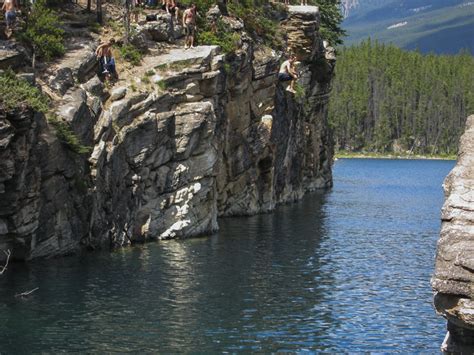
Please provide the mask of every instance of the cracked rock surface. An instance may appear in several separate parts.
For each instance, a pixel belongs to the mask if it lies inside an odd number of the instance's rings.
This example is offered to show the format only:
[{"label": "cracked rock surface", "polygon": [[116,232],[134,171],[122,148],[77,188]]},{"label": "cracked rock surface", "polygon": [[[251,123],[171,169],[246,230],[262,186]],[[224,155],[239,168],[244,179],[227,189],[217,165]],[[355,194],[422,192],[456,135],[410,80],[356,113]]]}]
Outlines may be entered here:
[{"label": "cracked rock surface", "polygon": [[457,163],[444,182],[446,199],[442,209],[442,226],[437,249],[435,273],[431,281],[435,294],[434,302],[437,312],[443,315],[448,321],[448,333],[443,346],[443,350],[454,352],[474,353],[474,115],[467,118],[465,133],[461,138]]},{"label": "cracked rock surface", "polygon": [[198,236],[218,230],[218,216],[247,215],[271,211],[277,204],[299,200],[306,192],[331,186],[332,142],[327,120],[327,106],[335,60],[325,60],[325,51],[319,33],[319,14],[316,7],[308,9],[292,9],[284,26],[291,37],[307,36],[299,57],[299,84],[302,89],[299,96],[288,92],[285,84],[277,80],[280,57],[267,48],[258,47],[243,34],[240,49],[226,57],[217,46],[201,46],[191,49],[160,47],[155,49],[127,74],[123,73],[115,88],[108,88],[94,75],[96,62],[92,61],[94,46],[78,45],[40,81],[45,92],[55,99],[55,111],[58,118],[69,125],[81,142],[91,148],[89,153],[76,154],[60,141],[44,116],[30,111],[0,112],[0,248],[12,250],[16,259],[29,259],[66,254],[85,248],[97,248],[105,245],[120,246],[148,240]]}]

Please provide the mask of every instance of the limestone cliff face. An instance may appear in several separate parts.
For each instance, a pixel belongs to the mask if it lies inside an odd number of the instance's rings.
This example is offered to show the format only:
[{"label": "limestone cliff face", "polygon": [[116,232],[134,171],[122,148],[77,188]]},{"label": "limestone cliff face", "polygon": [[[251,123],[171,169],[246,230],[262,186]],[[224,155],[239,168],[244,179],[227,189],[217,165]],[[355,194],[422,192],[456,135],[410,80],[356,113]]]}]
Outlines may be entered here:
[{"label": "limestone cliff face", "polygon": [[442,211],[442,227],[437,249],[435,273],[432,279],[432,285],[435,292],[434,302],[437,312],[447,318],[448,324],[448,333],[442,347],[444,351],[469,354],[474,352],[474,116],[470,116],[467,120],[465,133],[461,138],[457,164],[447,177],[444,184],[446,199]]},{"label": "limestone cliff face", "polygon": [[319,14],[316,7],[292,7],[284,23],[289,37],[289,45],[298,56],[301,88],[296,96],[276,79],[280,58],[269,50],[255,45],[242,34],[241,48],[234,54],[222,55],[216,46],[202,46],[191,50],[175,49],[147,56],[128,80],[109,90],[91,73],[91,48],[85,46],[54,68],[46,82],[52,96],[57,96],[57,116],[70,125],[83,142],[93,148],[89,155],[76,155],[60,142],[43,117],[28,111],[5,113],[0,117],[0,220],[0,247],[13,249],[15,257],[28,259],[70,253],[82,247],[96,247],[104,244],[121,245],[153,239],[195,236],[210,233],[218,229],[217,216],[245,215],[271,211],[277,204],[299,199],[308,191],[331,186],[332,143],[327,121],[327,105],[334,63],[332,57],[326,58],[319,32]]}]

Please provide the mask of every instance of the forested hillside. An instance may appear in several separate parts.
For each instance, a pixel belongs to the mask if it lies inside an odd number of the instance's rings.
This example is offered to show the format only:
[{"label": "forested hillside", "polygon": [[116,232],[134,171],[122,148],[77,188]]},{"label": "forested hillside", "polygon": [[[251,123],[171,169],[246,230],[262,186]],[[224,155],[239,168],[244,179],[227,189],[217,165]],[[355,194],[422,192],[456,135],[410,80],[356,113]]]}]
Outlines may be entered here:
[{"label": "forested hillside", "polygon": [[[346,0],[343,4],[343,9],[347,17],[342,25],[349,35],[345,40],[345,44],[356,44],[368,37],[375,38],[386,43],[392,43],[402,48],[409,49],[418,49],[424,53],[433,52],[440,54],[457,54],[460,49],[467,49],[474,53],[474,2],[469,0],[360,0],[354,1]],[[352,6],[349,10],[345,8]]]},{"label": "forested hillside", "polygon": [[386,45],[368,40],[357,46],[342,48],[336,68],[336,76],[330,106],[330,117],[334,130],[336,149],[352,151],[387,152],[408,152],[422,154],[452,154],[456,152],[459,137],[462,132],[467,115],[474,113],[474,57],[467,53],[453,56],[424,55],[418,52],[404,51],[392,45]]}]

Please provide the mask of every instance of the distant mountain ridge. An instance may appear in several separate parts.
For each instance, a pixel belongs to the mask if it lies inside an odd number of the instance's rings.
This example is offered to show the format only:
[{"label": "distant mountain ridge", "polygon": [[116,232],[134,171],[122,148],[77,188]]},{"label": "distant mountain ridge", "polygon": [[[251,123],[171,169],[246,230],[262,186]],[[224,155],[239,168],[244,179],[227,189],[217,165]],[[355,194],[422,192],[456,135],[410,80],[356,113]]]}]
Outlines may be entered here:
[{"label": "distant mountain ridge", "polygon": [[418,49],[424,52],[431,52],[449,54],[457,53],[464,48],[474,54],[474,0],[343,0],[341,5],[343,13],[346,17],[342,26],[349,32],[344,44],[357,43],[370,36],[383,42],[389,42],[407,49]]}]

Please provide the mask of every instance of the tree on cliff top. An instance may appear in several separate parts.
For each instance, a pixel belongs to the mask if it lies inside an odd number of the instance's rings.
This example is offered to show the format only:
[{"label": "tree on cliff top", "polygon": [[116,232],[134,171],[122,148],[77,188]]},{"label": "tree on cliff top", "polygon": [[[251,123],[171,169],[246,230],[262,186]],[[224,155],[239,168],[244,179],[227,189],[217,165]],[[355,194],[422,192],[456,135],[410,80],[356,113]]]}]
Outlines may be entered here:
[{"label": "tree on cliff top", "polygon": [[344,43],[342,39],[346,34],[345,30],[342,29],[340,25],[343,20],[343,16],[341,12],[341,0],[310,0],[309,3],[313,5],[318,6],[320,10],[321,20],[321,34],[324,39],[328,40],[331,45],[334,46]]},{"label": "tree on cliff top", "polygon": [[31,12],[28,16],[26,30],[20,36],[20,38],[33,48],[33,68],[36,55],[43,57],[46,61],[59,56],[65,53],[64,40],[64,35],[65,31],[61,28],[61,22],[56,12],[48,8],[47,9],[46,0],[37,0],[32,7]]}]

